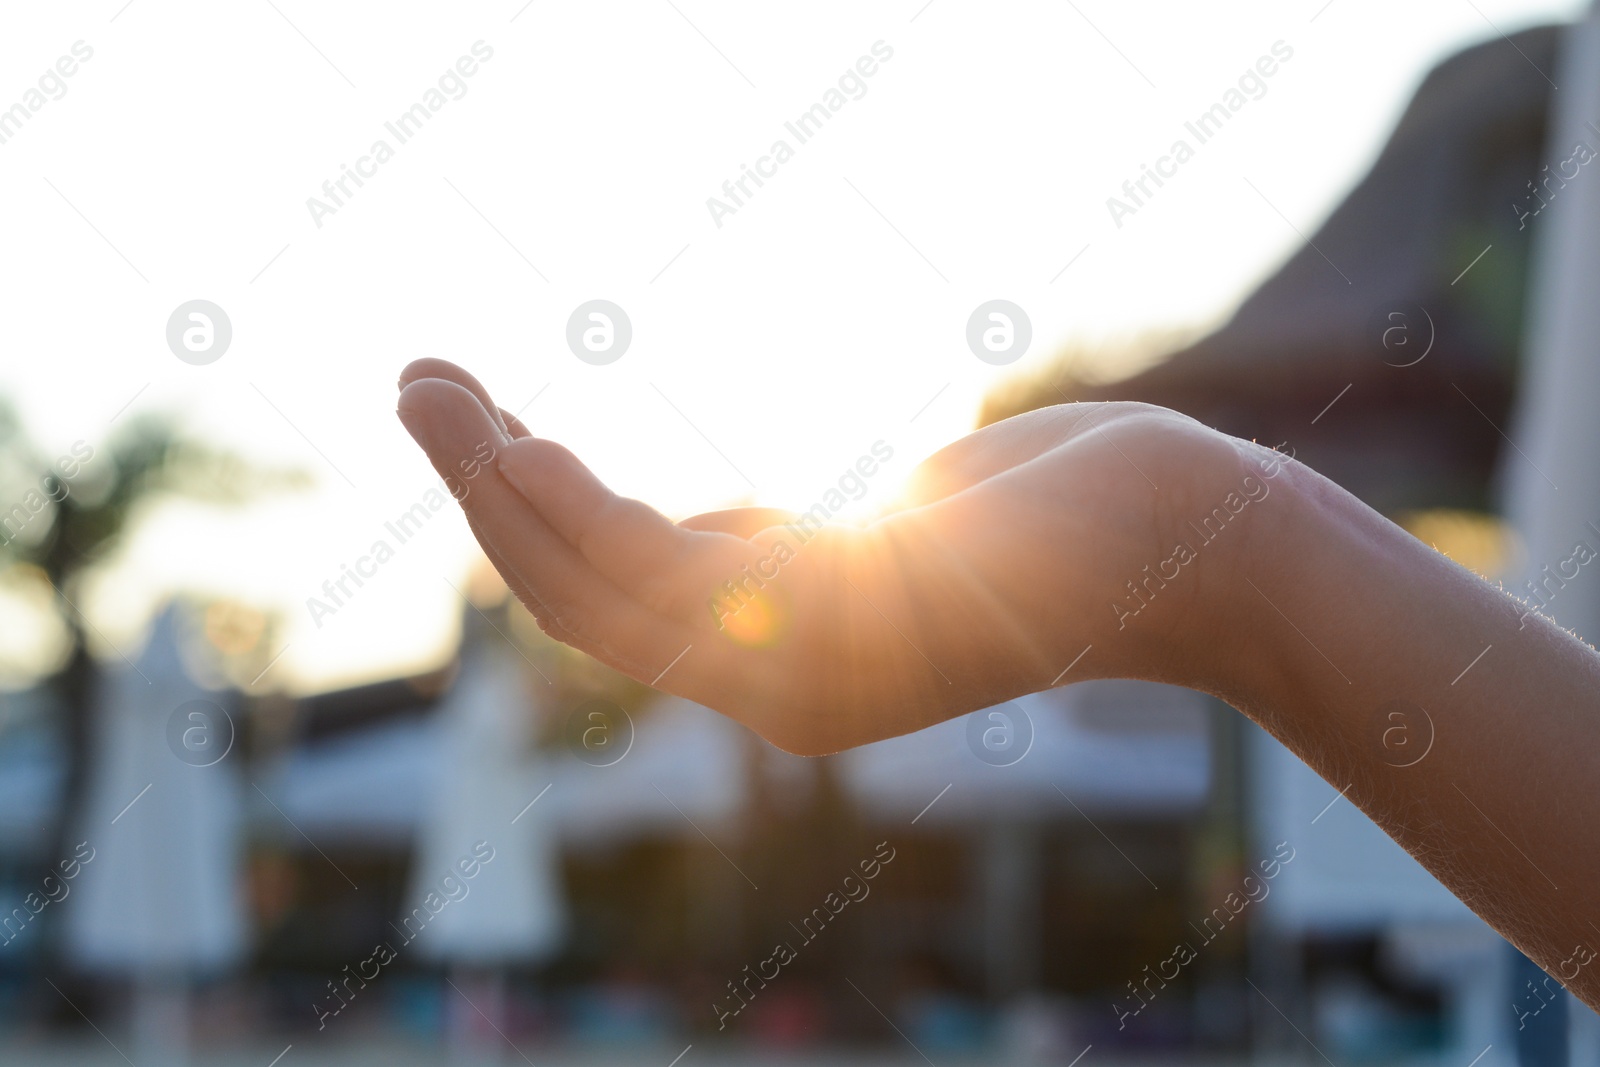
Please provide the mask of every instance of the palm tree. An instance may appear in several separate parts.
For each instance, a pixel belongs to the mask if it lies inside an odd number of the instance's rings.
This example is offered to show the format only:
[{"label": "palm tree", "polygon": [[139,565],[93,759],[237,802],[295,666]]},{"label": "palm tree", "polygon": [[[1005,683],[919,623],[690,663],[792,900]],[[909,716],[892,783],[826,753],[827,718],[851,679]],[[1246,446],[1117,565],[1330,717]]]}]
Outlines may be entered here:
[{"label": "palm tree", "polygon": [[297,471],[269,471],[247,465],[232,454],[184,439],[171,421],[155,415],[131,419],[113,434],[102,450],[78,441],[71,455],[52,460],[27,437],[14,410],[0,400],[0,574],[23,567],[25,576],[47,583],[53,594],[52,604],[66,635],[67,652],[59,667],[44,681],[57,712],[65,756],[65,775],[48,840],[47,864],[68,853],[68,838],[87,789],[90,713],[96,670],[87,639],[93,626],[81,609],[80,587],[84,576],[112,552],[136,524],[141,508],[162,495],[183,495],[220,503],[237,503],[266,489],[304,485],[305,476]]}]

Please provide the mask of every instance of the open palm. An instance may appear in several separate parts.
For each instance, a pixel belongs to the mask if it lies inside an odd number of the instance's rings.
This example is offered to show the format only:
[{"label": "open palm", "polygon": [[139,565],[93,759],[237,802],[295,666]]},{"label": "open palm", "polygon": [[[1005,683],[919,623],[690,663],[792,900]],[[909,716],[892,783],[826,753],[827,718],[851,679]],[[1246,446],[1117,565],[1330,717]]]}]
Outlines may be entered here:
[{"label": "open palm", "polygon": [[1169,559],[1187,518],[1204,513],[1261,463],[1260,451],[1163,409],[1131,404],[1072,404],[1036,411],[978,431],[942,450],[916,469],[903,508],[865,527],[822,526],[762,507],[716,512],[674,523],[644,503],[614,495],[564,447],[533,436],[468,373],[443,360],[419,360],[401,374],[400,416],[441,475],[451,482],[485,553],[546,633],[637,679],[712,707],[792,752],[823,753],[898,734],[1050,685],[1092,644],[1069,678],[1132,676],[1195,683],[1198,676],[1173,637],[1243,549],[1243,535],[1208,553],[1217,561],[1191,577],[1150,583],[1148,565]]}]

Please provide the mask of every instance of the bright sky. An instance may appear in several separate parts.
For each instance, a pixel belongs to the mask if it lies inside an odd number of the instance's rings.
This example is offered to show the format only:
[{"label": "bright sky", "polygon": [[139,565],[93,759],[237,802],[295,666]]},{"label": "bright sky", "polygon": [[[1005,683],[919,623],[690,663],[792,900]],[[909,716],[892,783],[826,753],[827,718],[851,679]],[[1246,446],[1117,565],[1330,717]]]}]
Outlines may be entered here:
[{"label": "bright sky", "polygon": [[[543,0],[445,5],[96,0],[91,4],[9,6],[0,16],[0,109],[17,102],[80,40],[94,52],[0,149],[6,349],[0,384],[44,443],[102,447],[120,410],[171,413],[201,439],[312,473],[316,488],[233,511],[181,504],[155,513],[85,605],[113,642],[131,651],[152,603],[172,589],[237,596],[283,612],[288,649],[268,683],[311,689],[407,670],[446,654],[475,545],[453,508],[402,546],[383,528],[436,481],[393,415],[395,375],[410,358],[437,354],[467,365],[538,433],[564,441],[615,485],[678,516],[743,500],[806,509],[879,439],[895,450],[863,505],[879,504],[917,460],[969,429],[984,391],[1072,344],[1108,350],[1148,332],[1213,325],[1296,247],[1298,236],[1245,179],[1303,232],[1311,232],[1368,166],[1427,68],[1456,48],[1580,11],[1574,0],[1279,0],[1218,5],[1166,2],[808,4],[790,8],[683,0],[587,6]],[[1254,98],[1119,230],[1105,204],[1279,42],[1293,51]],[[1011,300],[1031,317],[1034,343],[1019,363],[991,367],[967,349],[966,322],[980,302]],[[565,346],[567,317],[596,297],[621,305],[633,323],[630,349],[604,367],[580,361]],[[231,347],[211,365],[181,363],[165,342],[168,316],[193,298],[218,303],[233,323]],[[304,601],[383,537],[397,553],[343,610],[314,626]],[[479,42],[488,57],[407,144],[386,129]],[[874,73],[807,144],[784,129],[882,41]],[[705,202],[781,138],[794,152],[719,228]],[[305,203],[382,138],[394,153],[318,227]],[[0,659],[30,646],[16,609],[1,606]]]}]

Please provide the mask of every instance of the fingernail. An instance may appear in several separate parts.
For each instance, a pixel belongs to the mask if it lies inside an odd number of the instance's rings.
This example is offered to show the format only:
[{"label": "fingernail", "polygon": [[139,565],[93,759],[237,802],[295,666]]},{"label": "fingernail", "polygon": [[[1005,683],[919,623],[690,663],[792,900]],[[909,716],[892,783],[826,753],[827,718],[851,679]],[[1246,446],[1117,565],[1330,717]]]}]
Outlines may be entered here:
[{"label": "fingernail", "polygon": [[419,446],[425,451],[429,451],[429,444],[425,430],[425,421],[418,413],[405,409],[397,409],[396,415]]},{"label": "fingernail", "polygon": [[509,464],[503,458],[497,462],[497,469],[506,480],[518,493],[531,501],[533,497],[533,493],[529,484],[524,479],[522,475],[515,466]]}]

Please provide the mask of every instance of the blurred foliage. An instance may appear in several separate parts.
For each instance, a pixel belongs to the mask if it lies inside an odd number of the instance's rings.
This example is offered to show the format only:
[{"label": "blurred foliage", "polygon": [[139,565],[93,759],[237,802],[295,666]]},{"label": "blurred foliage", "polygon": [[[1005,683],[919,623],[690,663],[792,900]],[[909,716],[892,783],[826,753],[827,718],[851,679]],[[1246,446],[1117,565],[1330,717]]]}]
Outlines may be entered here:
[{"label": "blurred foliage", "polygon": [[[296,488],[310,483],[300,472],[267,470],[246,463],[233,454],[184,437],[171,419],[157,415],[132,417],[112,431],[103,443],[76,441],[66,453],[53,455],[30,440],[15,410],[0,399],[0,575],[50,585],[49,604],[63,625],[66,648],[59,661],[46,667],[59,733],[65,748],[65,773],[47,854],[63,855],[70,826],[80,811],[87,788],[91,729],[89,712],[96,670],[87,645],[88,623],[76,604],[75,588],[82,576],[114,551],[138,521],[140,510],[161,496],[180,496],[221,504],[237,504],[270,488]],[[232,638],[227,619],[212,620],[218,635]]]},{"label": "blurred foliage", "polygon": [[311,481],[303,471],[267,469],[251,465],[234,454],[183,437],[169,419],[152,415],[129,419],[101,448],[81,441],[74,444],[75,453],[53,457],[28,440],[14,410],[0,400],[0,519],[22,506],[29,519],[20,529],[5,528],[0,541],[0,558],[36,565],[56,587],[104,557],[128,528],[137,506],[159,495],[174,494],[220,504],[238,504],[268,491],[305,488]]},{"label": "blurred foliage", "polygon": [[22,584],[49,583],[52,606],[65,627],[67,652],[57,663],[54,688],[68,703],[83,699],[87,658],[84,633],[86,623],[77,610],[75,586],[82,575],[108,557],[136,524],[141,510],[162,497],[181,497],[222,505],[237,505],[268,492],[298,490],[310,485],[309,475],[298,469],[270,469],[249,463],[233,453],[185,437],[171,419],[160,415],[133,416],[116,428],[103,443],[79,441],[59,455],[31,441],[16,410],[0,398],[0,572]]}]

